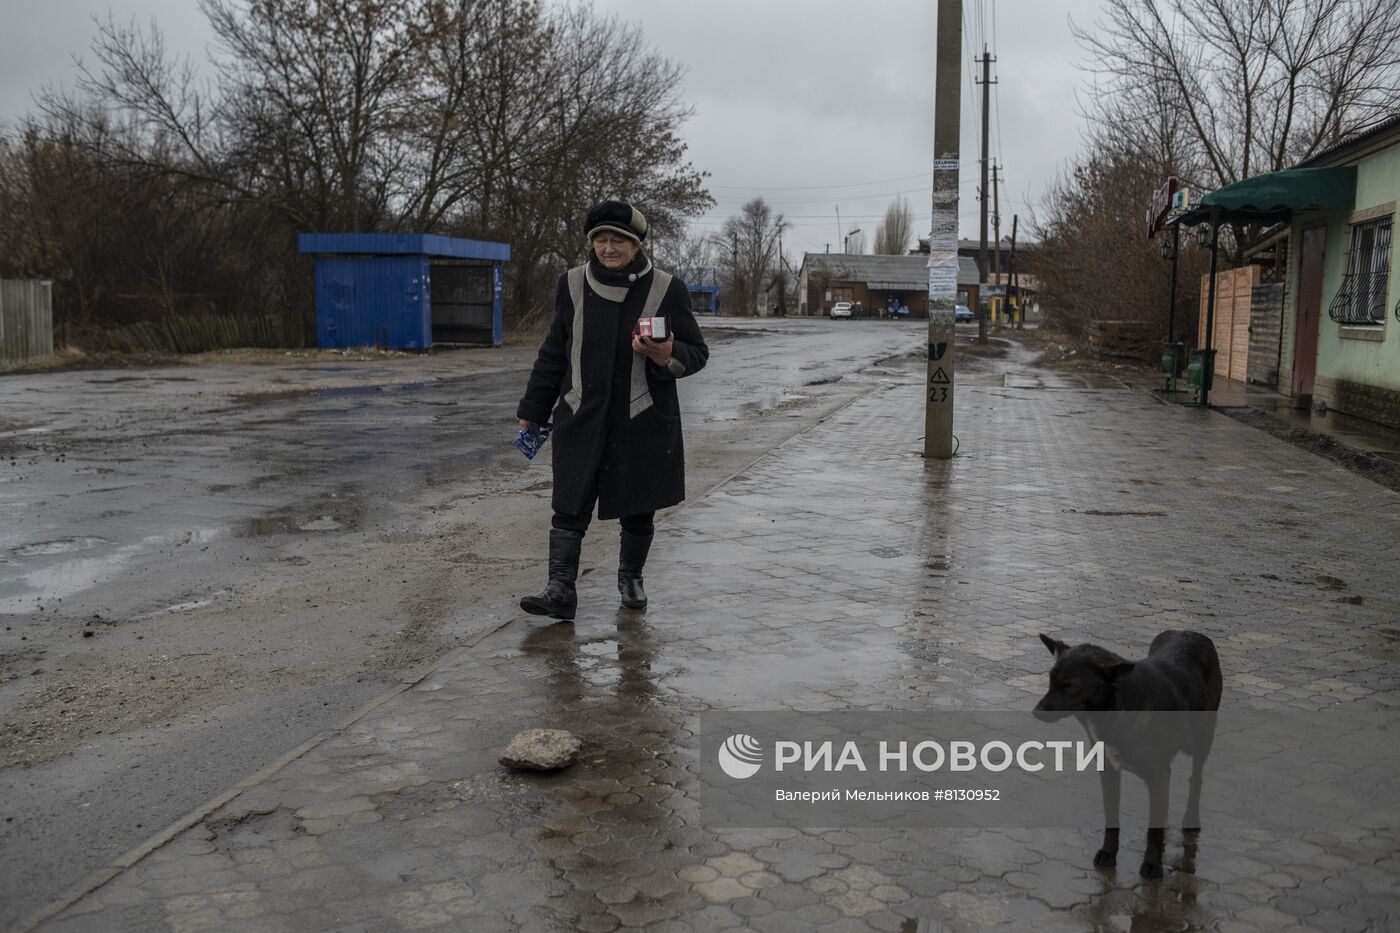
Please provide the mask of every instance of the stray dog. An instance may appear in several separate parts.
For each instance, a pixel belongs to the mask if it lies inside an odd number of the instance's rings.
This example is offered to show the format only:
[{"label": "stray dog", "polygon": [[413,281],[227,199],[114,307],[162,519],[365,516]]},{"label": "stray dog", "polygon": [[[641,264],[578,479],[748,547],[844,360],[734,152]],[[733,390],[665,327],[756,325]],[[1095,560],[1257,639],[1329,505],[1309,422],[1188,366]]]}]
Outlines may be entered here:
[{"label": "stray dog", "polygon": [[[1096,867],[1115,867],[1119,842],[1119,806],[1122,769],[1129,770],[1143,779],[1149,791],[1149,825],[1146,850],[1139,874],[1145,879],[1161,879],[1172,759],[1181,751],[1193,759],[1188,798],[1182,825],[1185,832],[1200,832],[1199,804],[1203,769],[1214,739],[1215,713],[1219,708],[1223,679],[1215,646],[1208,637],[1191,631],[1164,631],[1151,642],[1147,658],[1134,663],[1091,643],[1072,646],[1042,634],[1040,638],[1054,656],[1049,689],[1034,709],[1035,717],[1048,723],[1075,714],[1093,740],[1103,740],[1108,756],[1100,775],[1105,823],[1103,843],[1093,860]],[[1183,715],[1151,716],[1158,712]]]}]

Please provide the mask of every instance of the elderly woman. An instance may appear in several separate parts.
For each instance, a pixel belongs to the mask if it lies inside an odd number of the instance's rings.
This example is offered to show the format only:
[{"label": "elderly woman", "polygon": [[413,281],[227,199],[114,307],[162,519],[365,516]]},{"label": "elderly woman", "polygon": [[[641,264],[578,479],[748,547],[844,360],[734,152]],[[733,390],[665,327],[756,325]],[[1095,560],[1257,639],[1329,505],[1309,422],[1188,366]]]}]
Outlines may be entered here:
[{"label": "elderly woman", "polygon": [[[690,308],[688,289],[679,278],[653,267],[642,248],[648,225],[640,211],[621,201],[605,201],[590,209],[585,220],[590,253],[586,263],[568,271],[558,282],[553,318],[516,413],[522,428],[553,422],[553,516],[549,542],[548,583],[541,593],[520,600],[525,611],[571,622],[577,611],[576,583],[582,541],[596,503],[599,519],[620,518],[621,534],[617,580],[623,607],[640,610],[648,605],[641,574],[653,539],[655,512],[684,500],[684,459],[676,380],[697,373],[708,360],[708,349]],[[664,317],[667,326],[664,340],[637,335],[639,318]]]}]

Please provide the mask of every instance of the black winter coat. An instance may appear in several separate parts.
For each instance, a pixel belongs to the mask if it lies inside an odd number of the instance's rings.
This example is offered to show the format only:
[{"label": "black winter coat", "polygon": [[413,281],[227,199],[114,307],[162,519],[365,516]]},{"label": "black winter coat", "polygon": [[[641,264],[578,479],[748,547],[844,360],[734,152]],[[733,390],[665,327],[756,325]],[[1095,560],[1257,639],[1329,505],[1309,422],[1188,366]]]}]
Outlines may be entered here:
[{"label": "black winter coat", "polygon": [[[552,423],[553,507],[558,513],[581,515],[596,490],[600,520],[658,510],[684,501],[684,453],[676,380],[697,373],[707,362],[709,351],[691,310],[686,283],[654,268],[640,255],[630,270],[642,270],[628,287],[626,275],[605,272],[596,262],[571,270],[559,279],[552,322],[538,354],[516,417],[538,424]],[[660,303],[649,316],[663,316],[674,339],[671,366],[664,368],[631,349],[631,335],[653,292],[653,282],[657,287],[651,301]]]}]

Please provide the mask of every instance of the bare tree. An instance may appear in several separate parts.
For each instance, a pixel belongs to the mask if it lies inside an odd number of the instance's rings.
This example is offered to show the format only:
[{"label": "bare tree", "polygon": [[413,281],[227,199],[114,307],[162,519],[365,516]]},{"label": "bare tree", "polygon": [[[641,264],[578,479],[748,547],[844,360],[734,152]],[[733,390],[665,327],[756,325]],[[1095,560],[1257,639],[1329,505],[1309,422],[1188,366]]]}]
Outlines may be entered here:
[{"label": "bare tree", "polygon": [[1199,188],[1212,189],[1261,172],[1280,170],[1393,113],[1400,90],[1400,5],[1384,0],[1125,0],[1108,5],[1105,17],[1092,29],[1075,28],[1075,34],[1090,56],[1089,66],[1100,82],[1089,99],[1089,115],[1097,125],[1097,142],[1120,141],[1126,137],[1167,159],[1184,179]]},{"label": "bare tree", "polygon": [[649,239],[653,257],[660,266],[677,275],[689,285],[718,285],[720,275],[717,245],[712,237],[685,231],[677,235],[665,235],[653,230]]},{"label": "bare tree", "polygon": [[776,215],[760,196],[743,205],[739,214],[726,221],[717,247],[727,265],[731,290],[736,300],[736,308],[746,313],[757,314],[758,296],[764,289],[777,264],[779,234],[789,226],[781,215]]},{"label": "bare tree", "polygon": [[[1090,121],[1087,152],[1076,160],[1045,199],[1043,220],[1033,225],[1041,242],[1034,264],[1048,316],[1071,332],[1081,332],[1091,321],[1104,319],[1150,321],[1165,337],[1169,266],[1142,235],[1141,212],[1149,196],[1167,175],[1175,175],[1200,193],[1258,174],[1287,168],[1393,114],[1400,91],[1400,4],[1385,0],[1122,0],[1108,5],[1093,29],[1074,28],[1093,76],[1086,110]],[[1178,319],[1190,334],[1200,265],[1195,249],[1183,249]],[[1238,265],[1264,232],[1258,224],[1226,226],[1222,249]]]},{"label": "bare tree", "polygon": [[[578,4],[554,6],[531,0],[200,0],[217,38],[205,81],[192,65],[168,57],[159,29],[98,23],[93,64],[72,95],[49,93],[22,133],[6,138],[0,161],[0,195],[21,221],[0,233],[8,265],[49,263],[35,274],[53,275],[53,257],[80,249],[68,220],[100,212],[144,219],[148,230],[168,231],[169,237],[130,236],[153,254],[139,262],[66,262],[73,279],[60,282],[60,304],[73,298],[85,319],[117,318],[112,295],[165,295],[160,313],[177,313],[179,295],[206,294],[224,311],[241,301],[226,290],[195,284],[213,270],[243,268],[255,282],[275,284],[258,296],[264,307],[295,302],[304,308],[305,263],[295,252],[295,233],[306,230],[414,230],[510,242],[513,256],[506,283],[508,314],[517,319],[547,302],[555,274],[582,254],[581,218],[590,202],[620,196],[640,205],[658,231],[683,229],[685,219],[712,205],[701,174],[687,162],[680,129],[691,113],[680,97],[683,70],[652,49],[639,30]],[[124,275],[137,273],[145,284],[114,284]],[[47,210],[50,205],[72,206],[66,216]]]},{"label": "bare tree", "polygon": [[[1157,167],[1139,153],[1122,147],[1113,152],[1094,152],[1080,158],[1056,182],[1030,225],[1038,242],[1033,251],[1027,251],[1027,272],[1038,280],[1039,298],[1048,323],[1073,336],[1087,335],[1092,323],[1105,320],[1138,322],[1144,326],[1146,353],[1156,352],[1155,340],[1167,336],[1170,264],[1161,257],[1157,244],[1143,236],[1141,204],[1142,192],[1151,190],[1158,177]],[[1204,251],[1195,248],[1190,237],[1182,239],[1178,302],[1175,310],[1178,336],[1185,340],[1195,331],[1195,285],[1205,268]]]},{"label": "bare tree", "polygon": [[692,113],[679,97],[684,70],[655,51],[638,29],[580,7],[565,7],[550,15],[551,42],[549,56],[536,66],[517,61],[516,68],[543,68],[542,84],[552,90],[536,150],[507,159],[494,202],[478,205],[478,214],[463,214],[463,232],[500,230],[512,243],[513,297],[517,303],[536,306],[562,265],[581,257],[585,249],[580,223],[589,205],[610,196],[636,203],[658,229],[678,229],[686,217],[701,212],[714,203],[703,187],[704,176],[685,161],[686,148],[679,129]]},{"label": "bare tree", "polygon": [[888,206],[885,215],[876,232],[873,253],[880,255],[904,255],[913,234],[913,216],[907,200],[900,196]]}]

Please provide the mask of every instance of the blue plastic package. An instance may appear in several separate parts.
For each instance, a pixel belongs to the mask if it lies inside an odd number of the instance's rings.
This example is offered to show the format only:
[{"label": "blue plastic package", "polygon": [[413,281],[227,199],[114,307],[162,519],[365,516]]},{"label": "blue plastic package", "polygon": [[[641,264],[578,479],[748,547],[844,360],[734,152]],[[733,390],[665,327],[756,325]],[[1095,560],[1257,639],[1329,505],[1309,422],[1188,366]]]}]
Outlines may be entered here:
[{"label": "blue plastic package", "polygon": [[527,460],[533,460],[547,440],[552,430],[550,426],[531,425],[530,427],[520,431],[514,442],[514,446],[521,450]]}]

